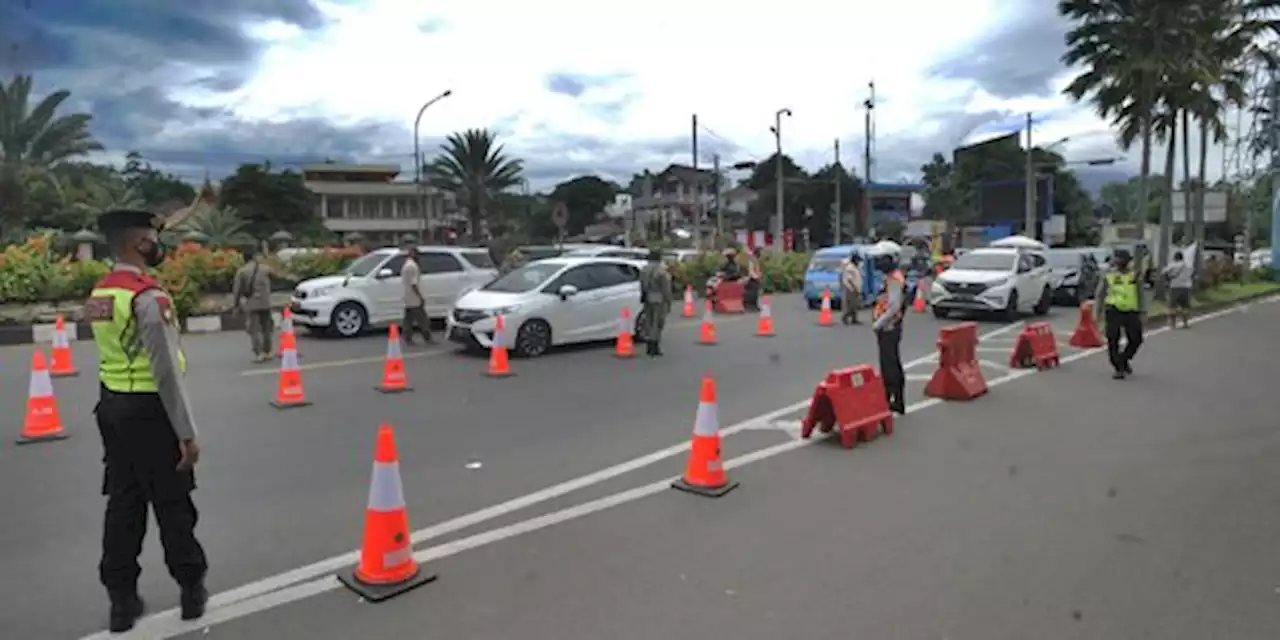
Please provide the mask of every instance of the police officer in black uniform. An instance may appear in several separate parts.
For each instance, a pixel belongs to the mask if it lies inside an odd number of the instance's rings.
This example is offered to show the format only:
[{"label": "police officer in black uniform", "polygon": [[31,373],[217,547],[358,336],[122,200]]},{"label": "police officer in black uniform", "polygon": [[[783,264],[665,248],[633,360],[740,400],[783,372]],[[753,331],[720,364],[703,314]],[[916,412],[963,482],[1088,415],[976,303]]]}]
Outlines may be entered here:
[{"label": "police officer in black uniform", "polygon": [[104,213],[98,220],[117,264],[95,287],[85,308],[99,352],[100,400],[95,411],[105,451],[103,492],[107,497],[99,578],[110,596],[110,632],[129,631],[146,608],[137,591],[138,561],[146,531],[148,505],[155,512],[168,570],[180,587],[181,619],[190,620],[202,617],[208,597],[204,582],[208,564],[194,531],[199,515],[189,493],[195,488],[194,467],[200,456],[183,373],[186,366],[171,298],[145,270],[159,265],[164,255],[151,212],[121,210]]}]

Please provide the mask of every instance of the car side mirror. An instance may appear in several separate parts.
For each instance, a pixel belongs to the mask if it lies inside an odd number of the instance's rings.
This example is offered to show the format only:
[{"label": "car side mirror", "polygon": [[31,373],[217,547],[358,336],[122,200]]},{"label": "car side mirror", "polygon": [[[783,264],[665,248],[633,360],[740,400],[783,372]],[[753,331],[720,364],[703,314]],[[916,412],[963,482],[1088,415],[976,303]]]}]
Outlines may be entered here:
[{"label": "car side mirror", "polygon": [[1025,273],[1031,270],[1030,266],[1023,264],[1019,264],[1017,272],[1020,273]]},{"label": "car side mirror", "polygon": [[578,288],[569,284],[565,284],[560,287],[557,293],[562,300],[566,300],[579,292]]},{"label": "car side mirror", "polygon": [[378,271],[375,277],[378,279],[386,279],[394,277],[394,273],[392,269],[385,268]]}]

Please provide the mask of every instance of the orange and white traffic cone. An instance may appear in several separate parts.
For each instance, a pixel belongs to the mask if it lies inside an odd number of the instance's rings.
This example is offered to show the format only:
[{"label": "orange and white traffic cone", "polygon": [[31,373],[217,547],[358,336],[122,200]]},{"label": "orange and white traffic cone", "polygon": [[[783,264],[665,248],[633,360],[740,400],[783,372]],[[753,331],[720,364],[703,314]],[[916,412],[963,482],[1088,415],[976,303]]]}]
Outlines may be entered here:
[{"label": "orange and white traffic cone", "polygon": [[55,378],[77,376],[79,372],[74,365],[69,339],[62,314],[58,314],[56,320],[54,334],[52,342],[50,375]]},{"label": "orange and white traffic cone", "polygon": [[615,350],[615,357],[620,358],[631,358],[635,356],[631,315],[629,308],[624,306],[619,317]]},{"label": "orange and white traffic cone", "polygon": [[510,370],[505,323],[503,316],[498,315],[496,319],[496,326],[490,350],[490,356],[486,373],[490,377],[508,377],[515,374]]},{"label": "orange and white traffic cone", "polygon": [[61,421],[50,375],[43,352],[38,349],[33,353],[26,411],[24,420],[17,444],[25,444],[46,441],[66,439],[68,436],[64,429]]},{"label": "orange and white traffic cone", "polygon": [[687,318],[691,318],[695,317],[695,308],[693,291],[691,285],[687,285],[684,294],[682,317]]},{"label": "orange and white traffic cone", "polygon": [[719,430],[716,385],[713,378],[706,376],[702,381],[690,451],[684,475],[671,484],[676,489],[709,497],[720,497],[737,487],[738,483],[729,481],[722,466]]},{"label": "orange and white traffic cone", "polygon": [[760,313],[756,335],[759,337],[775,337],[775,333],[774,324],[771,311],[771,304],[768,296],[762,296],[760,306]]},{"label": "orange and white traffic cone", "polygon": [[295,337],[292,331],[282,331],[281,338],[281,363],[279,373],[277,394],[270,404],[278,409],[286,409],[307,406],[312,404],[306,400],[296,348]]},{"label": "orange and white traffic cone", "polygon": [[292,314],[289,307],[285,306],[282,310],[279,332],[279,351],[275,356],[283,358],[283,346],[285,342],[285,336],[288,335],[294,345],[295,357],[298,357],[296,346],[296,335],[292,318]]},{"label": "orange and white traffic cone", "polygon": [[394,435],[391,426],[384,424],[379,427],[375,448],[373,469],[365,517],[365,524],[359,563],[352,569],[337,575],[340,582],[370,602],[380,602],[404,593],[436,579],[436,575],[423,572],[413,556],[410,524],[404,496]]},{"label": "orange and white traffic cone", "polygon": [[924,295],[924,291],[922,286],[917,286],[915,298],[912,305],[912,311],[916,313],[923,313],[926,309],[926,301]]},{"label": "orange and white traffic cone", "polygon": [[386,357],[385,358],[381,385],[374,388],[381,393],[399,393],[413,390],[408,385],[401,345],[399,326],[393,322],[390,326]]},{"label": "orange and white traffic cone", "polygon": [[834,322],[832,312],[831,293],[829,288],[825,288],[822,293],[821,304],[818,320],[819,326],[833,326]]},{"label": "orange and white traffic cone", "polygon": [[707,300],[700,328],[699,344],[708,345],[715,345],[717,342],[716,328],[713,317],[712,303]]}]

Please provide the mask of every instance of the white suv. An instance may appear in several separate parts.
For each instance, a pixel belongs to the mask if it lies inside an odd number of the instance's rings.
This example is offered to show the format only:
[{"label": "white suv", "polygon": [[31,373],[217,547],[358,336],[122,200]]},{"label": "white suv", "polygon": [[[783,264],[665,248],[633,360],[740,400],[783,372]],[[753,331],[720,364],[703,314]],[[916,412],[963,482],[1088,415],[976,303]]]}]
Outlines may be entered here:
[{"label": "white suv", "polygon": [[[301,283],[295,288],[290,307],[296,324],[317,331],[329,331],[343,337],[353,337],[372,327],[400,321],[404,312],[404,289],[400,273],[407,255],[397,248],[382,248],[358,259],[337,275],[314,278]],[[484,285],[497,277],[497,271],[487,249],[446,246],[425,246],[419,248],[419,264],[421,271],[421,286],[429,318],[444,318],[457,298],[465,292]]]},{"label": "white suv", "polygon": [[1015,320],[1022,311],[1044,316],[1050,309],[1054,284],[1044,251],[1036,249],[992,247],[972,250],[961,255],[950,267],[935,278],[930,288],[929,297],[935,316],[945,318],[953,311],[988,312],[1001,312],[1008,320]]}]

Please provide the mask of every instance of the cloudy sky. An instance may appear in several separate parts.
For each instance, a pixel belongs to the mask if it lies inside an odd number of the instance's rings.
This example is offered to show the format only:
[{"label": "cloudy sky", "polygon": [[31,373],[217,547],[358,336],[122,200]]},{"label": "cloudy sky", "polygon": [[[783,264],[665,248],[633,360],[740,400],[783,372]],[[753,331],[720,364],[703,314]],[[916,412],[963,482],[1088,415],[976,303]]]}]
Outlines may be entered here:
[{"label": "cloudy sky", "polygon": [[[637,6],[585,0],[435,0],[0,0],[0,73],[35,73],[38,90],[71,89],[73,107],[94,114],[94,132],[116,159],[130,149],[186,177],[221,176],[239,162],[267,159],[282,167],[325,160],[412,164],[414,117],[422,103],[448,88],[454,93],[428,110],[422,121],[422,149],[432,153],[448,132],[477,126],[495,129],[511,153],[524,158],[535,189],[580,173],[596,173],[625,182],[634,172],[691,160],[691,114],[699,114],[700,163],[719,153],[724,163],[761,159],[773,152],[773,113],[784,106],[795,113],[782,123],[784,151],[812,169],[830,161],[838,137],[846,163],[861,163],[863,109],[869,80],[878,87],[876,180],[913,180],[932,152],[1020,127],[1026,111],[1037,113],[1036,140],[1071,139],[1056,149],[1072,160],[1119,156],[1105,123],[1059,96],[1070,73],[1060,65],[1064,26],[1048,0],[906,0],[842,3],[825,0],[791,0],[776,6],[717,0],[650,0]],[[1116,165],[1136,172],[1137,150]]]}]

